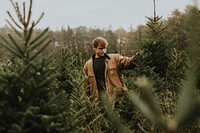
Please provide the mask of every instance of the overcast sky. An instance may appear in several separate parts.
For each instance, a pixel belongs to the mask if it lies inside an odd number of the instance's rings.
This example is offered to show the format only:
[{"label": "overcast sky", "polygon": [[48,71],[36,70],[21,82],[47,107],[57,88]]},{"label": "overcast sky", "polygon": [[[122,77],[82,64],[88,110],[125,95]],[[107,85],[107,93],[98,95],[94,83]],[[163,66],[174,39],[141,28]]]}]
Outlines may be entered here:
[{"label": "overcast sky", "polygon": [[[65,29],[68,26],[73,27],[72,28],[80,26],[85,26],[93,28],[110,28],[115,29],[121,27],[128,30],[131,26],[134,28],[142,24],[146,24],[146,17],[153,17],[153,0],[33,0],[33,15],[32,19],[36,20],[40,15],[43,11],[45,13],[44,17],[38,25],[37,28],[44,28],[49,27],[53,30],[59,30],[63,26]],[[165,18],[169,17],[174,9],[179,9],[179,11],[184,12],[186,5],[192,5],[194,0],[156,0],[156,7],[157,15],[162,16]],[[0,27],[3,27],[6,23],[5,19],[9,18],[6,11],[10,11],[14,15],[13,9],[10,0],[0,0]],[[22,8],[22,2],[26,2],[28,6],[29,0],[12,0],[15,2],[19,2],[19,4]]]}]

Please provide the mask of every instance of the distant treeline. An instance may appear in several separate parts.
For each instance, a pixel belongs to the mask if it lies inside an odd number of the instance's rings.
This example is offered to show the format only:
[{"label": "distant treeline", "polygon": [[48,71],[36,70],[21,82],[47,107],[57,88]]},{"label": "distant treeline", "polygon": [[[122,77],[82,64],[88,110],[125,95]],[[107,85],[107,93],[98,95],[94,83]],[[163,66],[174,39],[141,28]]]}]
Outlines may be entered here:
[{"label": "distant treeline", "polygon": [[[82,26],[76,28],[72,28],[68,26],[67,28],[62,27],[60,31],[49,31],[52,39],[52,43],[49,47],[46,52],[51,51],[56,47],[66,47],[78,53],[83,53],[88,59],[91,55],[87,52],[92,50],[90,44],[92,39],[98,36],[102,36],[106,38],[109,43],[108,52],[120,53],[124,55],[132,55],[141,48],[141,46],[146,40],[147,42],[149,38],[146,33],[151,29],[146,25],[140,25],[134,29],[132,28],[128,31],[122,28],[118,28],[117,30],[107,29],[90,28]],[[165,29],[164,36],[168,43],[168,48],[175,48],[178,50],[186,50],[188,46],[187,39],[188,41],[187,30],[190,26],[194,26],[196,25],[191,25],[193,21],[196,21],[192,16],[190,12],[193,6],[188,5],[183,13],[176,9],[172,12],[171,16],[166,19],[162,19],[162,15],[160,22]],[[9,26],[5,26],[0,29],[0,34],[3,36],[13,32]],[[44,29],[37,29],[34,34],[36,35]],[[198,31],[199,34],[200,30],[197,25]],[[149,21],[147,17],[147,23]],[[187,22],[190,21],[190,23]]]}]

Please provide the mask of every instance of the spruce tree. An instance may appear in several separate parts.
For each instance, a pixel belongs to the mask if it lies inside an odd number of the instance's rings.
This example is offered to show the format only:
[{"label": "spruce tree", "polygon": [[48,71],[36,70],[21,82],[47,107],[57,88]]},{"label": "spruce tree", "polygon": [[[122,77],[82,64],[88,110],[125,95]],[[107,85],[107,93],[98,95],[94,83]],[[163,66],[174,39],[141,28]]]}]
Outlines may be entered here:
[{"label": "spruce tree", "polygon": [[[190,50],[192,48],[198,51],[199,53],[200,49],[200,39],[199,35],[200,31],[200,12],[198,7],[196,6],[198,5],[193,5],[195,6],[189,6],[187,11],[187,15],[185,17],[185,32],[187,37],[188,49]],[[198,71],[197,75],[196,79],[197,77],[197,88],[200,89],[200,72],[199,74],[200,68],[200,62],[199,64],[200,58],[198,58],[200,57],[196,58],[196,60],[198,63],[198,68],[197,66]]]},{"label": "spruce tree", "polygon": [[162,77],[164,77],[167,71],[168,64],[169,60],[169,57],[167,53],[167,42],[165,38],[165,37],[162,36],[162,32],[163,33],[165,29],[166,28],[162,27],[162,22],[160,22],[160,21],[162,17],[156,16],[153,18],[148,18],[149,22],[148,20],[147,26],[149,27],[149,32],[147,33],[148,39],[144,44],[143,43],[142,49],[144,52],[144,62],[146,62],[146,65],[151,66],[149,67],[154,68],[154,71]]},{"label": "spruce tree", "polygon": [[148,38],[144,43],[142,47],[142,48],[144,52],[144,62],[146,62],[146,65],[151,66],[149,67],[154,68],[154,71],[162,77],[164,77],[166,74],[168,65],[169,57],[167,54],[167,40],[166,40],[164,35],[163,34],[166,28],[163,26],[163,22],[161,22],[161,18],[163,18],[156,15],[156,7],[155,0],[154,1],[154,14],[153,18],[147,17],[148,21],[146,25],[148,26],[149,30],[147,33],[147,38]]},{"label": "spruce tree", "polygon": [[9,34],[6,36],[1,36],[1,40],[0,42],[1,46],[5,48],[10,55],[6,61],[1,63],[0,78],[0,132],[21,133],[33,133],[37,132],[42,133],[48,132],[50,133],[75,132],[79,132],[80,130],[77,125],[81,122],[81,118],[79,121],[79,115],[82,110],[76,113],[78,114],[73,114],[66,110],[70,109],[71,102],[67,100],[65,91],[56,92],[54,87],[52,89],[52,83],[54,82],[55,76],[54,72],[56,68],[52,66],[53,56],[49,55],[43,55],[43,50],[49,45],[51,41],[48,34],[48,28],[44,29],[43,32],[33,37],[34,30],[36,26],[40,21],[44,14],[41,15],[37,21],[31,21],[32,9],[32,0],[30,0],[30,4],[27,13],[26,4],[27,3],[23,3],[23,7],[21,11],[17,2],[15,3],[11,0],[10,0],[14,8],[18,19],[16,21],[9,11],[7,12],[12,22],[6,20],[12,29],[16,36]]}]

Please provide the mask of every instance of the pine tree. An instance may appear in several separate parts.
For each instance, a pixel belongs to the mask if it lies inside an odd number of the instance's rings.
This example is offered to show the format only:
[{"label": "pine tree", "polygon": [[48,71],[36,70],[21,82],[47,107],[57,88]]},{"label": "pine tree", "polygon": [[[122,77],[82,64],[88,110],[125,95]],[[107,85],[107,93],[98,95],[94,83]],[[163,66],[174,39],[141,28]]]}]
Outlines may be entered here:
[{"label": "pine tree", "polygon": [[22,14],[17,2],[15,3],[11,0],[10,0],[14,8],[17,15],[18,20],[16,21],[12,16],[10,12],[7,12],[9,16],[13,23],[7,20],[8,24],[12,28],[17,38],[10,34],[1,38],[0,44],[12,55],[8,57],[8,61],[1,63],[2,68],[0,72],[0,132],[21,133],[33,133],[37,132],[42,133],[48,132],[53,133],[72,132],[79,132],[80,128],[77,126],[81,122],[81,118],[79,121],[79,115],[82,111],[77,112],[77,114],[73,114],[67,111],[70,107],[72,103],[67,99],[65,91],[56,92],[55,88],[51,88],[55,78],[55,74],[54,73],[55,69],[52,64],[53,56],[49,55],[43,55],[43,50],[49,45],[51,41],[48,34],[48,28],[41,33],[33,37],[34,29],[40,21],[44,14],[41,15],[37,21],[31,21],[32,5],[32,0],[30,0],[30,5],[26,14],[26,5],[24,2],[23,5]]},{"label": "pine tree", "polygon": [[162,23],[159,22],[161,18],[157,16],[152,19],[153,18],[148,18],[149,22],[147,24],[150,30],[147,34],[149,39],[145,42],[142,48],[142,49],[144,52],[144,63],[145,61],[147,66],[148,65],[152,68],[154,68],[154,71],[158,74],[163,77],[166,74],[168,65],[169,58],[167,54],[167,43],[165,39],[162,35],[163,31],[164,33],[165,28],[162,27]]},{"label": "pine tree", "polygon": [[153,18],[147,17],[148,21],[146,25],[148,26],[149,30],[147,33],[147,36],[148,40],[143,44],[142,48],[144,52],[144,62],[146,62],[146,65],[151,66],[149,67],[154,68],[154,70],[159,76],[164,77],[167,71],[168,64],[169,58],[167,54],[167,42],[163,34],[166,28],[164,26],[163,28],[163,23],[161,22],[161,18],[163,18],[156,15],[156,11],[155,0],[154,1],[154,14]]},{"label": "pine tree", "polygon": [[[193,5],[195,6],[189,6],[187,11],[187,15],[185,17],[185,32],[187,37],[188,49],[192,49],[192,48],[198,51],[199,53],[200,49],[200,40],[199,36],[200,30],[200,12],[198,7],[196,6],[198,5]],[[197,87],[199,90],[200,86],[199,88],[200,82],[200,75],[198,71],[197,77]],[[198,70],[199,72],[200,70],[200,63],[198,63]],[[199,62],[200,60],[199,56],[197,59],[196,57],[196,61]]]}]

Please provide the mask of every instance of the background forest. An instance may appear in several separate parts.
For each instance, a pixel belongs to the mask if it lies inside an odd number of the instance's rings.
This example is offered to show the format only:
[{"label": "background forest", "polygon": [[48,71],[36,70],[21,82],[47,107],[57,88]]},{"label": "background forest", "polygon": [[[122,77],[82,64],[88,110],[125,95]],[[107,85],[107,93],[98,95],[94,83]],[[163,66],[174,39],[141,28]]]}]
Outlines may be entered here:
[{"label": "background forest", "polygon": [[[199,93],[200,85],[199,51],[200,43],[200,12],[197,6],[193,5],[186,6],[185,12],[173,11],[171,17],[162,20],[162,16],[157,15],[155,9],[152,17],[147,17],[147,23],[129,31],[120,28],[114,31],[109,29],[95,29],[82,26],[75,28],[62,28],[61,31],[52,31],[48,29],[37,29],[37,25],[43,17],[43,12],[36,21],[31,19],[32,7],[32,0],[30,0],[30,5],[20,5],[11,1],[16,13],[7,12],[11,20],[6,20],[8,25],[0,28],[0,121],[0,132],[5,133],[64,133],[68,132],[79,133],[97,133],[101,132],[114,133],[130,132],[145,133],[176,132],[181,133],[185,132],[196,133],[200,132],[200,124],[199,120],[200,110],[200,97]],[[88,97],[82,94],[81,86],[84,79],[82,75],[82,69],[84,64],[90,57],[92,53],[91,42],[96,36],[101,36],[107,39],[109,43],[108,53],[118,53],[127,56],[132,56],[138,51],[143,51],[143,54],[138,63],[136,68],[129,70],[123,72],[129,91],[124,93],[124,100],[116,101],[116,107],[111,103],[103,101],[105,107],[101,107],[98,103],[91,102]]]}]

